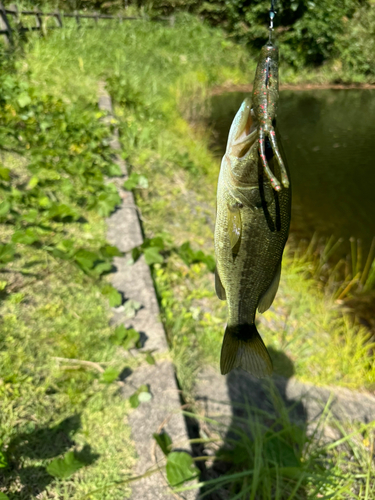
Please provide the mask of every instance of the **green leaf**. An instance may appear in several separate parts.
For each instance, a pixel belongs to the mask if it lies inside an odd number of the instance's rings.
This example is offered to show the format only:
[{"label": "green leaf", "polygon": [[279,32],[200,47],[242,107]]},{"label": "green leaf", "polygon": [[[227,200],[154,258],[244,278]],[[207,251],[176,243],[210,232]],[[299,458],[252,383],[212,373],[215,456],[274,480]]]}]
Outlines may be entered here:
[{"label": "green leaf", "polygon": [[207,255],[207,253],[202,261],[204,263],[205,263],[210,272],[214,273],[216,265],[215,258],[211,255]]},{"label": "green leaf", "polygon": [[44,208],[48,208],[51,204],[51,203],[50,199],[46,196],[40,196],[42,197],[38,198],[38,203],[40,207]]},{"label": "green leaf", "polygon": [[107,175],[110,177],[118,177],[122,175],[122,172],[120,166],[114,163],[113,163],[109,165],[107,169]]},{"label": "green leaf", "polygon": [[142,384],[138,389],[138,393],[143,392],[149,392],[149,390],[148,385],[144,384]]},{"label": "green leaf", "polygon": [[113,367],[107,367],[103,374],[102,375],[102,382],[109,384],[115,381],[119,376],[121,372],[121,370],[119,370]]},{"label": "green leaf", "polygon": [[74,255],[75,260],[83,270],[88,270],[93,268],[95,261],[99,260],[100,258],[97,253],[83,249],[79,249]]},{"label": "green leaf", "polygon": [[148,265],[152,265],[156,263],[163,263],[164,259],[162,255],[160,255],[158,247],[149,247],[144,250],[144,252],[145,260]]},{"label": "green leaf", "polygon": [[136,188],[143,189],[147,189],[149,185],[147,177],[141,174],[138,174],[133,172],[129,177],[124,183],[123,186],[126,190],[130,191]]},{"label": "green leaf", "polygon": [[95,275],[98,276],[102,275],[103,273],[111,271],[112,267],[112,264],[108,262],[102,262],[98,264],[97,264],[94,269]]},{"label": "green leaf", "polygon": [[22,216],[23,221],[33,224],[38,220],[38,211],[35,209],[31,209],[26,213]]},{"label": "green leaf", "polygon": [[163,452],[166,456],[170,453],[172,445],[172,440],[168,433],[163,430],[160,434],[154,433],[153,436],[157,443],[160,447]]},{"label": "green leaf", "polygon": [[121,344],[124,349],[128,350],[135,347],[139,347],[140,335],[141,334],[132,328],[131,328],[126,331],[126,335],[122,341]]},{"label": "green leaf", "polygon": [[10,244],[0,244],[0,262],[2,263],[6,263],[10,262],[14,259],[15,249],[14,245]]},{"label": "green leaf", "polygon": [[2,217],[8,214],[10,210],[11,206],[9,202],[6,200],[1,203],[0,204],[0,217]]},{"label": "green leaf", "polygon": [[147,402],[151,400],[153,396],[149,393],[149,389],[147,385],[143,384],[137,390],[131,397],[130,395],[129,401],[132,408],[136,408],[139,406],[140,402]]},{"label": "green leaf", "polygon": [[10,169],[3,167],[0,166],[0,178],[1,178],[6,181],[9,181],[10,179]]},{"label": "green leaf", "polygon": [[128,179],[124,182],[123,186],[126,190],[130,191],[134,189],[137,185],[138,184],[139,174],[133,173],[132,172]]},{"label": "green leaf", "polygon": [[147,352],[145,359],[147,363],[151,365],[155,365],[155,359],[151,352]]},{"label": "green leaf", "polygon": [[79,214],[71,207],[65,204],[53,204],[46,214],[48,218],[56,220],[61,221],[68,218],[75,220],[79,218]]},{"label": "green leaf", "polygon": [[139,175],[138,181],[138,185],[137,187],[141,189],[147,189],[149,186],[148,180],[146,176],[142,175]]},{"label": "green leaf", "polygon": [[17,243],[29,245],[33,244],[35,242],[40,240],[40,238],[35,229],[31,228],[27,228],[26,230],[19,230],[14,232],[12,238],[13,243]]},{"label": "green leaf", "polygon": [[301,465],[295,454],[294,449],[286,442],[280,436],[267,432],[265,436],[268,439],[265,444],[265,451],[267,456],[273,461],[274,461],[280,465],[280,467],[300,467]]},{"label": "green leaf", "polygon": [[32,102],[30,96],[29,97],[28,93],[25,92],[23,93],[22,93],[18,96],[17,101],[20,107],[23,108],[28,105]]},{"label": "green leaf", "polygon": [[137,408],[139,405],[138,393],[137,392],[130,396],[129,401],[132,408]]},{"label": "green leaf", "polygon": [[194,255],[194,253],[190,246],[190,243],[187,241],[182,244],[179,248],[177,252],[180,257],[185,263],[185,264],[189,266],[193,261]]},{"label": "green leaf", "polygon": [[[115,209],[115,207],[121,203],[121,199],[117,192],[103,192],[98,195],[96,202],[96,208],[99,215],[106,217]],[[108,187],[110,185],[107,185],[107,189]]]},{"label": "green leaf", "polygon": [[148,392],[140,392],[138,396],[138,397],[139,402],[148,402],[152,399],[152,395]]},{"label": "green leaf", "polygon": [[51,475],[57,478],[61,479],[65,479],[69,477],[74,473],[85,465],[84,463],[79,460],[75,457],[74,452],[70,451],[72,452],[67,452],[63,458],[57,458],[51,461],[46,468],[47,472]]},{"label": "green leaf", "polygon": [[108,245],[105,245],[100,248],[100,253],[104,259],[111,259],[116,256],[117,256],[121,257],[123,254],[117,247],[110,245],[106,244]]},{"label": "green leaf", "polygon": [[182,244],[177,251],[177,252],[180,257],[185,263],[185,264],[189,266],[194,263],[199,262],[206,264],[207,268],[213,273],[215,269],[215,260],[213,256],[205,253],[201,250],[195,251],[190,247],[190,242],[187,241]]},{"label": "green leaf", "polygon": [[128,319],[130,319],[134,317],[137,311],[141,308],[141,304],[134,300],[130,299],[125,302],[124,307],[124,316]]},{"label": "green leaf", "polygon": [[166,468],[166,472],[168,481],[171,486],[176,486],[199,475],[199,470],[195,467],[193,459],[188,453],[184,452],[172,452],[168,454]]},{"label": "green leaf", "polygon": [[[64,252],[71,252],[74,248],[74,241],[70,239],[63,239],[65,240],[61,240],[55,247]],[[78,250],[77,254],[79,252]]]},{"label": "green leaf", "polygon": [[150,239],[146,238],[142,244],[141,247],[144,251],[147,248],[152,247],[156,247],[160,250],[163,250],[165,247],[164,241],[162,237],[160,236],[158,236]]},{"label": "green leaf", "polygon": [[35,176],[33,176],[29,181],[28,185],[27,186],[28,189],[32,189],[38,184],[39,180],[39,178]]},{"label": "green leaf", "polygon": [[136,262],[141,255],[142,253],[139,247],[136,247],[132,249],[132,253],[131,254],[133,263],[134,262]]},{"label": "green leaf", "polygon": [[126,349],[130,349],[136,347],[138,347],[140,338],[140,333],[132,328],[126,329],[124,325],[120,325],[115,328],[114,334],[109,337],[109,340],[115,345],[120,345]]},{"label": "green leaf", "polygon": [[124,325],[120,325],[116,327],[114,331],[114,334],[109,337],[110,342],[114,344],[115,345],[121,345],[121,344],[123,340],[126,336],[126,333],[127,331]]},{"label": "green leaf", "polygon": [[0,493],[0,500],[9,500],[9,497],[5,494],[1,492]]},{"label": "green leaf", "polygon": [[[1,450],[0,453],[0,469],[2,468],[6,468],[8,466],[8,462],[6,457],[4,453]],[[0,500],[1,500],[1,496],[0,495]]]},{"label": "green leaf", "polygon": [[112,307],[116,307],[122,304],[122,297],[120,293],[114,288],[111,285],[107,284],[105,285],[104,285],[101,291],[102,294],[108,298],[110,306]]}]

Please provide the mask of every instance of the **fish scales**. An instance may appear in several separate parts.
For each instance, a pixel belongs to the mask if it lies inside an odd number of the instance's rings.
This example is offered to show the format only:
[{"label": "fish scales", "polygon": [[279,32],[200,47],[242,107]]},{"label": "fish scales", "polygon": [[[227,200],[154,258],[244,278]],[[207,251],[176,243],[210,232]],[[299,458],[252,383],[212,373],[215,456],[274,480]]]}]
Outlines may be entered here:
[{"label": "fish scales", "polygon": [[272,371],[272,362],[255,325],[256,310],[263,312],[270,307],[276,293],[280,277],[282,253],[289,233],[291,205],[291,193],[288,172],[279,150],[273,122],[275,118],[278,98],[278,51],[271,43],[262,48],[255,78],[252,100],[246,98],[233,121],[229,134],[227,148],[221,164],[217,194],[217,215],[215,227],[215,244],[216,266],[215,286],[218,297],[228,302],[228,320],[221,353],[221,370],[223,375],[236,367],[240,367],[259,377],[268,376]]}]

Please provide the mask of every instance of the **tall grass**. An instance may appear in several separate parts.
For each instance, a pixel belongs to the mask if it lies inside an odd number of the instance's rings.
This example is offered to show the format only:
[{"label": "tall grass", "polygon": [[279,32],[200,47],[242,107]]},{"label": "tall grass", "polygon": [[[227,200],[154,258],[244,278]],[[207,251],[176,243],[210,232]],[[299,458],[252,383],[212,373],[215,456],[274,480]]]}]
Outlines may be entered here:
[{"label": "tall grass", "polygon": [[[294,423],[278,393],[271,385],[271,391],[274,413],[265,412],[249,405],[242,405],[243,417],[233,416],[229,429],[221,420],[220,416],[213,418],[201,417],[203,426],[209,434],[208,438],[200,440],[206,447],[206,474],[212,478],[193,486],[178,488],[177,492],[200,488],[199,498],[221,498],[231,500],[311,500],[316,498],[369,500],[375,493],[375,472],[373,459],[375,432],[375,422],[360,425],[340,422],[332,417],[328,402],[317,422],[303,425]],[[217,442],[220,435],[221,447]],[[225,474],[220,473],[224,468]]]},{"label": "tall grass", "polygon": [[[201,480],[187,485],[169,486],[176,499],[188,491],[196,491],[199,499],[218,500],[312,500],[318,498],[337,500],[371,500],[375,493],[374,444],[375,438],[375,422],[360,424],[339,421],[332,416],[330,409],[331,399],[321,410],[319,418],[313,423],[293,421],[293,407],[287,408],[276,387],[271,383],[267,391],[273,410],[267,411],[248,404],[235,404],[235,415],[229,416],[224,407],[225,403],[215,404],[215,416],[183,411],[184,415],[199,422],[201,437],[190,440],[190,444],[198,446],[202,453],[194,458],[195,464],[200,466]],[[170,449],[178,447],[179,443],[173,443],[165,452],[164,456],[151,468],[139,476],[126,478],[122,483],[110,484],[99,491],[108,493],[120,485],[131,483],[154,474],[164,473],[168,465]],[[89,498],[89,494],[79,500]]]},{"label": "tall grass", "polygon": [[360,239],[350,238],[350,254],[345,258],[337,258],[337,253],[343,243],[343,239],[339,239],[335,240],[333,236],[324,242],[315,234],[307,245],[302,240],[294,251],[294,257],[295,261],[305,265],[308,276],[313,277],[322,283],[327,293],[332,294],[334,299],[341,300],[354,293],[369,292],[374,289],[375,281],[375,236],[373,239],[369,249],[367,255],[363,255],[363,247]]}]

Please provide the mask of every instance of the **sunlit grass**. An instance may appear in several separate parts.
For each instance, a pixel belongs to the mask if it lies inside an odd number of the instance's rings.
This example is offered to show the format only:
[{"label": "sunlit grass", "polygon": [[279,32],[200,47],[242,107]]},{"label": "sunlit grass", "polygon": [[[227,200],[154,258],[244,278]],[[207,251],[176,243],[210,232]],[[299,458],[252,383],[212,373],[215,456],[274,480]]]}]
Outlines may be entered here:
[{"label": "sunlit grass", "polygon": [[[130,410],[129,404],[120,397],[117,385],[106,385],[101,382],[101,373],[79,364],[79,360],[89,360],[122,369],[130,364],[108,339],[113,331],[108,322],[110,312],[106,300],[96,285],[70,262],[64,264],[36,249],[28,254],[27,266],[21,258],[7,266],[7,272],[0,274],[2,280],[7,280],[7,295],[1,297],[0,377],[0,449],[5,455],[8,465],[2,472],[0,491],[6,492],[11,499],[50,498],[76,499],[95,485],[100,486],[123,477],[123,473],[133,465],[134,458],[129,429],[124,423],[124,417]],[[48,475],[44,469],[52,459],[72,450],[81,453],[87,466],[66,481],[59,481]],[[76,231],[78,239],[96,238],[98,242],[103,238],[103,221],[94,217],[84,227],[70,227],[70,237]],[[101,498],[124,498],[126,489]],[[57,357],[78,359],[76,364],[57,362]]]},{"label": "sunlit grass", "polygon": [[[30,72],[31,78],[41,89],[74,103],[81,109],[97,100],[98,80],[107,80],[116,104],[124,156],[131,170],[147,176],[149,188],[135,191],[146,237],[161,236],[175,246],[189,239],[193,246],[212,254],[216,181],[220,164],[208,149],[208,134],[202,121],[209,113],[206,97],[214,85],[251,82],[255,65],[243,49],[228,41],[221,32],[208,28],[190,16],[179,16],[175,28],[144,22],[132,22],[115,31],[100,32],[70,29],[49,33],[46,39],[33,38],[18,65],[21,72]],[[4,303],[1,313],[6,326],[6,343],[1,389],[7,390],[7,377],[23,375],[13,383],[19,392],[7,393],[2,402],[1,432],[6,446],[19,434],[33,432],[28,422],[34,418],[43,427],[56,425],[68,416],[82,412],[82,425],[70,438],[70,449],[80,449],[86,444],[101,457],[75,475],[72,482],[53,482],[39,498],[74,498],[119,479],[134,463],[127,430],[121,422],[128,408],[126,403],[100,384],[97,374],[81,368],[63,370],[52,357],[72,357],[119,365],[124,361],[109,342],[108,308],[98,288],[88,284],[83,273],[72,267],[60,267],[53,259],[35,264],[35,270],[44,274]],[[291,250],[284,259],[281,285],[273,308],[260,321],[259,330],[268,345],[285,352],[292,361],[296,377],[321,385],[332,384],[355,388],[374,387],[375,380],[374,367],[367,354],[370,347],[365,331],[340,313],[334,302],[305,272],[306,260],[294,258]],[[215,297],[212,275],[204,264],[187,265],[173,253],[163,264],[154,264],[153,273],[161,306],[161,312],[179,379],[187,398],[193,397],[196,372],[207,362],[217,367],[226,318],[225,304]],[[339,454],[340,448],[315,448],[298,457],[303,473],[298,480],[288,477],[289,498],[298,498],[299,491],[312,491],[310,470],[322,461],[339,474],[346,470],[348,484],[332,483],[337,490],[325,491],[343,499],[360,474],[362,479],[357,483],[363,498],[371,498],[372,477],[367,445],[348,439],[351,449]],[[228,480],[237,498],[253,495],[256,487],[268,498],[282,498],[283,473],[264,455],[265,431],[259,421],[248,419],[259,441],[244,440],[244,460],[239,477]],[[91,218],[83,231],[80,225],[72,229],[78,239],[88,236],[99,243],[104,237],[104,220]],[[25,466],[33,468],[46,464],[50,457],[35,458],[25,457]],[[15,475],[7,481],[16,499],[21,487]],[[101,492],[97,498],[122,498],[122,493]],[[352,469],[348,458],[352,454],[361,466]],[[293,443],[292,427],[283,422]],[[276,367],[277,373],[283,375],[283,367]],[[250,474],[248,462],[255,459]],[[279,497],[269,496],[279,491]]]},{"label": "sunlit grass", "polygon": [[[318,421],[312,424],[295,424],[276,390],[270,385],[270,392],[274,410],[272,414],[248,405],[240,405],[245,415],[241,417],[233,416],[229,427],[220,415],[210,418],[204,416],[198,417],[204,424],[208,437],[201,440],[209,453],[201,458],[206,460],[207,475],[212,478],[192,486],[177,488],[178,492],[200,488],[202,498],[215,492],[221,498],[235,499],[290,500],[306,500],[318,498],[343,499],[371,499],[375,492],[375,472],[373,460],[375,422],[360,425],[339,422],[331,416],[328,402]],[[223,475],[218,471],[227,470]]]},{"label": "sunlit grass", "polygon": [[[129,404],[120,397],[117,384],[108,385],[102,382],[100,371],[80,362],[88,360],[101,367],[134,368],[137,361],[124,357],[124,353],[108,340],[113,330],[109,325],[110,309],[98,286],[71,262],[57,260],[41,248],[25,248],[26,261],[19,255],[1,275],[2,293],[1,314],[2,318],[0,367],[1,375],[0,457],[6,461],[0,491],[6,492],[10,499],[48,498],[77,499],[91,491],[123,478],[134,463],[133,449],[124,419],[129,411]],[[114,88],[121,92],[125,86],[125,97],[131,101],[131,113],[120,113],[124,144],[124,155],[148,165],[150,160],[167,163],[173,170],[175,161],[184,162],[186,169],[176,173],[176,179],[182,189],[191,169],[197,169],[189,155],[207,163],[209,156],[203,143],[195,141],[195,136],[176,108],[186,112],[186,102],[202,88],[203,99],[209,82],[221,82],[232,77],[233,82],[244,74],[237,69],[245,51],[224,40],[221,33],[203,26],[200,22],[182,16],[174,29],[147,22],[131,23],[115,31],[78,30],[74,27],[49,33],[46,38],[32,37],[25,47],[25,56],[17,61],[20,78],[31,79],[40,93],[52,94],[80,110],[98,100],[98,82],[114,76]],[[105,242],[105,226],[103,218],[87,212],[86,222],[59,224],[66,237],[83,246],[98,247]],[[46,468],[53,458],[63,456],[68,451],[75,451],[87,465],[68,479],[58,481],[47,473]],[[28,182],[28,173],[24,166],[29,159],[3,154],[4,164]],[[92,498],[123,498],[130,491],[125,484],[114,492],[94,494]],[[184,80],[186,68],[196,69],[198,64],[200,68],[190,87]],[[5,226],[1,237],[7,242],[13,231]],[[160,135],[161,121],[173,130],[170,134],[166,126]],[[207,53],[208,41],[212,42],[211,53]]]},{"label": "sunlit grass", "polygon": [[[276,387],[270,382],[266,396],[272,404],[272,410],[267,411],[248,404],[235,404],[237,415],[232,415],[224,407],[224,403],[215,404],[215,414],[183,411],[184,415],[197,420],[201,427],[200,437],[189,440],[191,444],[199,447],[201,454],[194,457],[195,464],[200,466],[204,479],[170,488],[176,496],[193,490],[200,498],[221,498],[227,500],[312,500],[318,498],[338,500],[370,500],[375,492],[374,446],[375,422],[362,424],[338,421],[330,412],[331,399],[321,410],[319,418],[312,423],[293,420],[293,408],[299,401],[287,408]],[[107,494],[122,485],[156,474],[165,474],[165,467],[168,457],[161,456],[157,464],[138,476],[130,476],[118,484],[110,483],[101,492]],[[180,444],[173,443],[172,448]]]}]

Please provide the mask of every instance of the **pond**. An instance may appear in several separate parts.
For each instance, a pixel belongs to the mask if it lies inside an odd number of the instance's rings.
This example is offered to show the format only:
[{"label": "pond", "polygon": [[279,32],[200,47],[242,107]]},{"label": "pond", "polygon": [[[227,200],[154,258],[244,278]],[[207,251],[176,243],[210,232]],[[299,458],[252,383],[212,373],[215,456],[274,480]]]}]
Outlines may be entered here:
[{"label": "pond", "polygon": [[[363,251],[367,253],[375,233],[375,90],[324,90],[292,91],[281,91],[277,117],[277,123],[292,180],[292,212],[291,237],[311,239],[314,233],[324,237],[345,238],[340,250],[346,253],[349,249],[349,238],[354,237],[362,240]],[[214,149],[221,157],[224,152],[230,124],[243,99],[248,94],[234,92],[212,96],[212,106],[211,125],[214,131]]]}]

